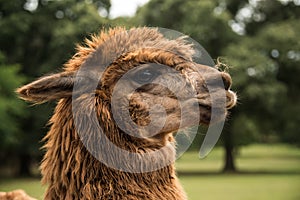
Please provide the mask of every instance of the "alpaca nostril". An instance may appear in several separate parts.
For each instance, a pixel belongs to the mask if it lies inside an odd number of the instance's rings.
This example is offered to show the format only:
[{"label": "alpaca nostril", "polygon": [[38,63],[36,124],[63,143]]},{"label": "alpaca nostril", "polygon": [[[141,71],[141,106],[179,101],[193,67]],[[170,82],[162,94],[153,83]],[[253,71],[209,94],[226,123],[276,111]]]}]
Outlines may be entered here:
[{"label": "alpaca nostril", "polygon": [[224,84],[224,88],[227,90],[229,90],[232,84],[232,80],[229,74],[222,72],[221,75],[222,75],[222,79]]}]

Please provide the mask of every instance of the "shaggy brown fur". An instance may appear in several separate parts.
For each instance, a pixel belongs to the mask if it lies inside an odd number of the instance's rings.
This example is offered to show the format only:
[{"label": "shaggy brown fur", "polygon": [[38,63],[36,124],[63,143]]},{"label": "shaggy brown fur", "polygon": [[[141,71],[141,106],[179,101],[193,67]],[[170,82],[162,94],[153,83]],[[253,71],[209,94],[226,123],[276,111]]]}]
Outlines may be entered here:
[{"label": "shaggy brown fur", "polygon": [[[134,200],[141,199],[187,199],[186,195],[178,181],[173,163],[175,156],[175,150],[172,133],[177,131],[180,123],[180,115],[188,114],[193,112],[181,113],[174,91],[186,96],[186,100],[193,98],[197,100],[201,111],[201,123],[208,124],[210,119],[210,112],[211,100],[205,83],[206,79],[214,80],[216,76],[221,76],[224,82],[227,98],[226,108],[234,107],[236,100],[235,94],[229,90],[231,84],[231,80],[229,75],[214,68],[192,63],[193,48],[181,38],[174,40],[168,40],[155,29],[143,28],[134,28],[126,31],[122,28],[116,28],[92,37],[84,46],[78,46],[78,51],[69,62],[65,64],[64,72],[47,76],[22,87],[17,90],[21,98],[31,102],[40,103],[52,100],[59,100],[53,116],[50,120],[51,128],[44,139],[46,152],[41,166],[42,182],[48,186],[44,199],[130,199]],[[123,74],[132,69],[138,70],[148,63],[155,63],[159,72],[164,73],[163,69],[159,69],[159,65],[165,65],[180,72],[187,82],[179,84],[170,84],[171,90],[155,84],[148,84],[139,89],[129,98],[129,109],[132,120],[137,124],[143,126],[150,123],[149,114],[149,107],[159,103],[165,107],[167,115],[166,123],[160,132],[150,137],[135,137],[127,134],[119,128],[112,117],[111,102],[112,93],[116,84]],[[87,136],[86,145],[94,145],[91,141],[103,139],[94,127],[100,125],[106,137],[115,145],[129,152],[138,153],[153,152],[167,146],[158,157],[152,159],[153,164],[171,160],[171,164],[159,169],[150,172],[138,173],[127,172],[109,167],[96,159],[105,156],[103,150],[109,151],[109,145],[105,146],[93,156],[86,148],[76,130],[74,122],[79,114],[82,118],[78,119],[79,127]],[[106,47],[102,54],[106,56],[100,60],[108,66],[103,73],[96,89],[88,90],[79,94],[73,92],[74,78],[80,67],[92,67],[96,69],[82,79],[97,79],[99,72],[92,57],[96,54],[101,45]],[[112,158],[122,164],[130,166],[126,158]],[[94,107],[96,111],[98,121],[89,120]],[[203,72],[202,77],[196,74],[191,66],[195,66]],[[80,109],[72,110],[72,91],[74,96],[73,100]],[[197,124],[192,120],[183,123],[185,127]],[[197,97],[191,97],[191,90],[197,90]],[[137,84],[132,80],[128,80],[127,84]],[[154,113],[155,117],[160,118],[160,113]],[[217,88],[215,92],[223,90],[222,88]],[[121,104],[124,99],[120,99]]]},{"label": "shaggy brown fur", "polygon": [[0,192],[0,200],[37,200],[29,196],[22,190],[13,190],[15,191],[7,192]]}]

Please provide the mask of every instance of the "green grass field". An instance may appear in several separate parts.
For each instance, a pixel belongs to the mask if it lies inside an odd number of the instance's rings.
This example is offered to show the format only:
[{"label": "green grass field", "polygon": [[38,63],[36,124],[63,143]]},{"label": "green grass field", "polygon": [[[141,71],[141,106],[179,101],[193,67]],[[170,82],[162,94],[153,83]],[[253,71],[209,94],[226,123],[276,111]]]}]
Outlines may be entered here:
[{"label": "green grass field", "polygon": [[218,174],[222,169],[223,162],[222,149],[216,148],[203,160],[198,159],[198,152],[187,152],[176,162],[177,169],[181,174],[180,179],[188,195],[190,200],[197,200],[201,199],[214,200],[288,200],[300,200],[300,149],[284,145],[250,145],[252,146],[242,148],[239,152],[236,162],[237,166],[240,172],[236,174]]},{"label": "green grass field", "polygon": [[[237,166],[240,172],[236,174],[223,174],[219,173],[222,168],[222,149],[216,148],[210,153],[208,157],[202,160],[198,159],[198,152],[187,152],[177,161],[176,165],[180,175],[180,179],[188,195],[190,200],[197,200],[201,199],[214,200],[296,200],[300,200],[300,149],[295,148],[283,145],[253,145],[242,148],[239,152],[237,160]],[[30,195],[39,199],[42,199],[45,188],[40,185],[39,180],[35,179],[4,179],[0,181],[0,191],[7,191],[19,188],[23,189]]]}]

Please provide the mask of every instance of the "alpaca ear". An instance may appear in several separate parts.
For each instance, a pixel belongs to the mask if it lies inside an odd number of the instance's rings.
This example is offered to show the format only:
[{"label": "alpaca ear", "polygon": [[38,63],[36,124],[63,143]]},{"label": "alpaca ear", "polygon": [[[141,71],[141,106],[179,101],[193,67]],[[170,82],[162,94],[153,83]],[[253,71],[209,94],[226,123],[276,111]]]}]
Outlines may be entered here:
[{"label": "alpaca ear", "polygon": [[19,96],[21,99],[32,102],[37,103],[43,103],[48,101],[55,100],[67,97],[71,97],[72,93],[74,82],[75,77],[74,72],[61,72],[63,73],[59,73],[46,76],[42,77],[39,79],[33,82],[23,86],[22,87],[17,89],[16,92]]}]

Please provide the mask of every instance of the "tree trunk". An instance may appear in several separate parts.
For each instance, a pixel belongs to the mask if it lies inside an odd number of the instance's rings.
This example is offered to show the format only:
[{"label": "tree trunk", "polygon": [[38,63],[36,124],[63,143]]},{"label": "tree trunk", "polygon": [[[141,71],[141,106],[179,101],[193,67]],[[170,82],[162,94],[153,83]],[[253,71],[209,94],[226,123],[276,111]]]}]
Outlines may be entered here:
[{"label": "tree trunk", "polygon": [[224,149],[225,153],[224,158],[225,164],[223,170],[223,172],[236,172],[235,162],[234,155],[234,146],[232,138],[232,134],[230,132],[226,132],[228,133],[223,134],[224,140]]},{"label": "tree trunk", "polygon": [[29,154],[25,153],[24,154],[20,154],[19,157],[19,170],[18,175],[21,176],[31,176],[31,172],[30,168],[31,164],[31,156]]}]

